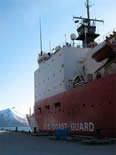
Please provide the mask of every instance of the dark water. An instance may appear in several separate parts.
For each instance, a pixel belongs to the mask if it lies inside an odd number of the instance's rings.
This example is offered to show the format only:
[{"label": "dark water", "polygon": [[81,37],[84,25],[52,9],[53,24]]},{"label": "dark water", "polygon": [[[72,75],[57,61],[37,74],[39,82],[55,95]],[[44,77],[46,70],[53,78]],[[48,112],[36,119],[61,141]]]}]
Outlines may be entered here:
[{"label": "dark water", "polygon": [[[30,127],[18,127],[18,129],[16,130],[21,131],[26,131],[27,132],[32,131]],[[16,127],[0,127],[0,130],[6,130],[15,131],[16,129]]]}]

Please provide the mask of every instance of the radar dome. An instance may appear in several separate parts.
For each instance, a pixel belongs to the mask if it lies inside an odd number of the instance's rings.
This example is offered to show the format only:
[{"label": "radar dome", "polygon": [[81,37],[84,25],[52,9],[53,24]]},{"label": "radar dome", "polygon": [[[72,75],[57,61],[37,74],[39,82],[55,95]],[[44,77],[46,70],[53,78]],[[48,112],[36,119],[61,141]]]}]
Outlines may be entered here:
[{"label": "radar dome", "polygon": [[76,38],[76,36],[73,32],[70,36],[71,40],[75,40]]}]

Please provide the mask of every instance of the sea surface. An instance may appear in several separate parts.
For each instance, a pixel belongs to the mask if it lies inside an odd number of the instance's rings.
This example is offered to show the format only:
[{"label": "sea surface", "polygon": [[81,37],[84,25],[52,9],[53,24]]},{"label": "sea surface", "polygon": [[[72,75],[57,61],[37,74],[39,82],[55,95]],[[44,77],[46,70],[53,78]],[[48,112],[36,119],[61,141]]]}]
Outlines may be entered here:
[{"label": "sea surface", "polygon": [[[31,132],[32,131],[30,127],[18,127],[17,129],[18,131],[22,131],[29,132],[30,131]],[[16,129],[16,127],[0,127],[0,130],[6,130],[15,131]]]}]

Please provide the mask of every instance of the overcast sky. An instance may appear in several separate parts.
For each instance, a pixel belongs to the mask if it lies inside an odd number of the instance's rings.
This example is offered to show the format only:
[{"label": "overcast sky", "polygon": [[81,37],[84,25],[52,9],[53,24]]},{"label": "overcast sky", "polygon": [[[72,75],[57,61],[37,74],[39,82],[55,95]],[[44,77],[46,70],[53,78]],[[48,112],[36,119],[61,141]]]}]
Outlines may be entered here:
[{"label": "overcast sky", "polygon": [[[64,42],[64,34],[68,35],[67,36],[67,40],[70,41],[69,37],[71,33],[76,33],[76,29],[77,25],[74,24],[73,20],[73,16],[86,16],[85,0],[0,0],[0,61],[0,109],[2,109],[15,106],[20,111],[24,113],[28,112],[29,107],[33,107],[34,103],[34,77],[33,72],[38,68],[37,59],[38,53],[40,52],[39,37],[39,20],[41,16],[42,26],[43,48],[44,52],[49,50],[49,39],[51,42],[52,48]],[[104,19],[105,23],[103,24],[98,24],[98,30],[102,35],[113,29],[116,25],[115,15],[116,13],[116,0],[91,0],[91,17],[93,18]]]}]

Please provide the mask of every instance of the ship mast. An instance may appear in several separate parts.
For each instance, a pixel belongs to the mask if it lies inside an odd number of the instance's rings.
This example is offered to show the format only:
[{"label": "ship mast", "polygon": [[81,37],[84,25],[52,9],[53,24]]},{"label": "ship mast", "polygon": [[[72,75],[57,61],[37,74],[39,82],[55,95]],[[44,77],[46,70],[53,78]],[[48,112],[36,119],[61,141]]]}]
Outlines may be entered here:
[{"label": "ship mast", "polygon": [[100,34],[96,34],[96,26],[93,24],[96,22],[104,22],[103,20],[91,19],[90,16],[90,9],[89,0],[86,0],[87,16],[87,18],[84,18],[80,16],[81,17],[73,17],[73,19],[77,19],[75,21],[75,23],[79,23],[81,25],[77,28],[78,36],[76,40],[81,40],[83,44],[83,47],[88,47],[89,43],[94,42],[94,41],[99,35]]},{"label": "ship mast", "polygon": [[41,19],[40,21],[40,47],[41,55],[43,55],[42,46],[42,38],[41,25]]},{"label": "ship mast", "polygon": [[87,7],[87,12],[88,22],[88,26],[90,26],[90,18],[89,5],[89,0],[87,0],[86,9]]}]

